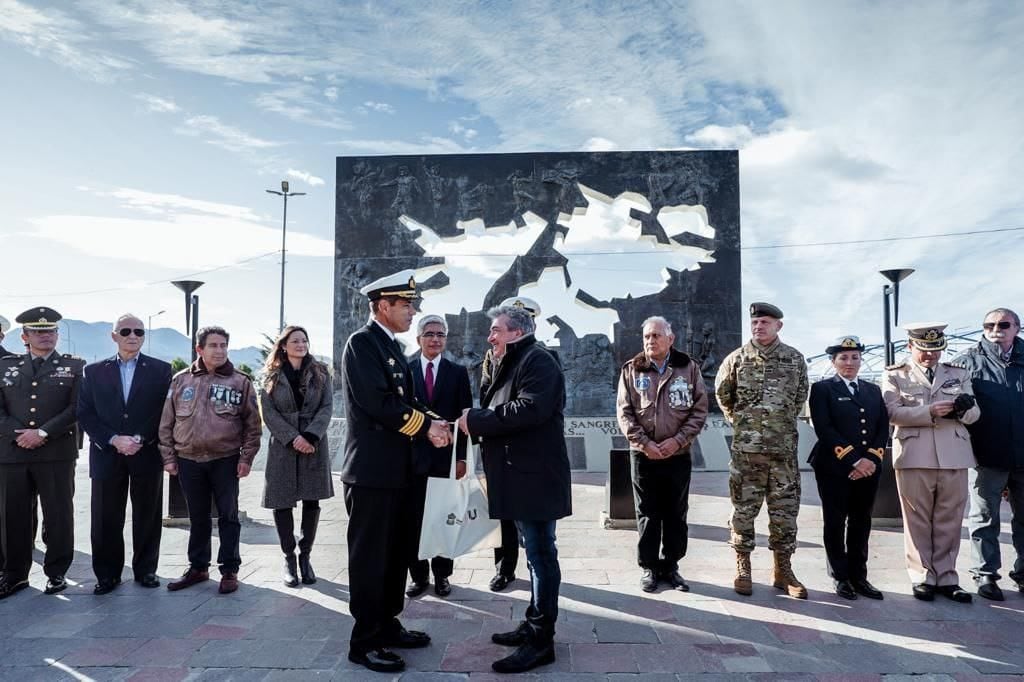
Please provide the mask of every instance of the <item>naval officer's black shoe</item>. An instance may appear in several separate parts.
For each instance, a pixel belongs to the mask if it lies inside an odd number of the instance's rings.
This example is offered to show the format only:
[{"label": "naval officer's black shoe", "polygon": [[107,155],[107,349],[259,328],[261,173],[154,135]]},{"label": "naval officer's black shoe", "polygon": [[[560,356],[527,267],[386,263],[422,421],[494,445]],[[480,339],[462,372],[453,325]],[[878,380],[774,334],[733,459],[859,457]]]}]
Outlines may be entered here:
[{"label": "naval officer's black shoe", "polygon": [[690,588],[688,584],[681,575],[678,570],[674,570],[674,571],[663,573],[661,579],[668,583],[674,590],[685,592],[689,592]]},{"label": "naval officer's black shoe", "polygon": [[848,600],[857,600],[857,593],[849,580],[835,580],[835,591],[838,596]]},{"label": "naval officer's black shoe", "polygon": [[363,666],[371,670],[378,672],[398,672],[404,670],[405,663],[401,656],[383,647],[363,652],[354,651],[350,650],[348,654],[349,661]]},{"label": "naval officer's black shoe", "polygon": [[408,598],[415,598],[425,593],[429,587],[429,583],[425,581],[421,582],[417,581],[411,581],[405,592],[405,593]]},{"label": "naval officer's black shoe", "polygon": [[93,591],[94,595],[103,595],[111,592],[121,584],[121,578],[110,578],[108,579],[100,579],[95,586]]},{"label": "naval officer's black shoe", "polygon": [[1004,601],[1005,597],[995,578],[989,575],[979,577],[975,580],[977,587],[977,591],[980,596],[986,599],[997,601]]},{"label": "naval officer's black shoe", "polygon": [[540,643],[528,640],[509,656],[492,663],[492,669],[499,673],[522,673],[543,665],[555,662],[555,656],[553,642]]},{"label": "naval officer's black shoe", "polygon": [[430,644],[431,640],[429,635],[423,632],[414,630],[408,630],[401,625],[399,629],[387,639],[387,645],[396,648],[406,648],[406,649],[427,647]]},{"label": "naval officer's black shoe", "polygon": [[655,572],[651,569],[644,569],[640,580],[641,588],[644,592],[652,593],[657,589],[658,583],[658,578]]},{"label": "naval officer's black shoe", "polygon": [[5,575],[3,579],[0,579],[0,600],[5,599],[28,587],[29,583],[28,579],[16,580],[12,577],[9,577]]},{"label": "naval officer's black shoe", "polygon": [[515,580],[515,575],[508,576],[499,572],[489,581],[489,589],[494,592],[502,592],[509,584]]},{"label": "naval officer's black shoe", "polygon": [[46,594],[51,595],[59,593],[67,588],[67,581],[63,575],[58,575],[48,579],[44,592]]},{"label": "naval officer's black shoe", "polygon": [[880,600],[884,599],[883,593],[875,587],[865,578],[861,579],[853,579],[850,582],[857,594],[872,599]]}]

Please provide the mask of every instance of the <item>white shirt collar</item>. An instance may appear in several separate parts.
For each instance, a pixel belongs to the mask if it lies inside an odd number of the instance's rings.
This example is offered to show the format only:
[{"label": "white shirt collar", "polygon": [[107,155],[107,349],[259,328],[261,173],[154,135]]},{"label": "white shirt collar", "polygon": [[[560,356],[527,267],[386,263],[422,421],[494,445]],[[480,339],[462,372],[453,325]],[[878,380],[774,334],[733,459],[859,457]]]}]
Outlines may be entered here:
[{"label": "white shirt collar", "polygon": [[374,323],[378,325],[387,335],[391,340],[395,340],[396,338],[395,334],[389,329],[378,321],[379,320],[373,319]]},{"label": "white shirt collar", "polygon": [[435,382],[438,374],[441,357],[440,354],[432,360],[428,360],[421,352],[420,359],[421,369],[424,377],[426,378],[427,364],[431,362],[433,363],[433,370]]}]

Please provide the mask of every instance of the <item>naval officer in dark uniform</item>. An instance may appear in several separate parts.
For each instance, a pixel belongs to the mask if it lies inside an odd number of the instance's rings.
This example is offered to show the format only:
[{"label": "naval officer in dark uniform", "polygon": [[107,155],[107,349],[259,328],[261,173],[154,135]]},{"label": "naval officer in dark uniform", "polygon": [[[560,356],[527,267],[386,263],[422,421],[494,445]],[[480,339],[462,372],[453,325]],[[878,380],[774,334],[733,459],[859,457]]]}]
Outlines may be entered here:
[{"label": "naval officer in dark uniform", "polygon": [[23,327],[22,339],[29,349],[26,354],[0,358],[0,516],[5,564],[4,578],[0,581],[0,600],[27,587],[34,543],[33,506],[38,497],[47,531],[44,571],[48,578],[45,593],[54,594],[67,588],[65,575],[73,559],[74,549],[73,533],[74,525],[73,503],[75,462],[78,452],[76,415],[77,397],[85,361],[56,352],[60,314],[48,307],[34,307],[15,318]]},{"label": "naval officer in dark uniform", "polygon": [[342,367],[345,396],[346,436],[344,463],[341,476],[349,522],[347,535],[351,615],[355,618],[350,641],[349,660],[379,672],[396,672],[404,669],[404,660],[389,649],[426,647],[431,641],[425,633],[406,630],[397,619],[404,606],[405,574],[415,542],[411,535],[417,528],[410,501],[410,487],[414,481],[413,438],[428,438],[437,448],[450,444],[449,425],[415,398],[413,376],[395,334],[409,330],[418,298],[412,269],[379,279],[359,291],[369,299],[372,318],[367,326],[350,335],[343,352]]},{"label": "naval officer in dark uniform", "polygon": [[879,386],[858,378],[864,347],[856,336],[844,336],[826,349],[836,371],[833,377],[820,380],[811,386],[809,405],[812,422],[818,439],[808,460],[814,469],[824,521],[823,538],[829,574],[833,579],[836,593],[846,599],[856,599],[858,595],[881,600],[884,595],[867,580],[868,539],[871,529],[871,514],[878,487],[881,467],[889,432],[888,414]]}]

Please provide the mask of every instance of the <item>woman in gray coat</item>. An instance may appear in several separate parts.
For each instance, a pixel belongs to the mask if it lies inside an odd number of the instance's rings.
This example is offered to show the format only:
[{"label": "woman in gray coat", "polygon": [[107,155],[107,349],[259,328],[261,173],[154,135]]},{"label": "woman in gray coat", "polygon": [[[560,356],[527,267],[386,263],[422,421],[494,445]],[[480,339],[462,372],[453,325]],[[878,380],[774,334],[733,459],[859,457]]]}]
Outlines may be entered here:
[{"label": "woman in gray coat", "polygon": [[[326,432],[332,415],[332,388],[327,366],[309,354],[308,333],[300,326],[287,326],[274,343],[265,363],[259,399],[263,420],[270,433],[270,443],[266,468],[263,506],[274,510],[274,521],[285,558],[284,584],[292,588],[299,584],[299,573],[303,584],[314,584],[316,580],[309,558],[316,534],[320,513],[319,500],[332,497],[334,493],[330,467],[330,456]],[[301,536],[298,542],[299,554],[296,559],[293,508],[298,500],[302,501]]]}]

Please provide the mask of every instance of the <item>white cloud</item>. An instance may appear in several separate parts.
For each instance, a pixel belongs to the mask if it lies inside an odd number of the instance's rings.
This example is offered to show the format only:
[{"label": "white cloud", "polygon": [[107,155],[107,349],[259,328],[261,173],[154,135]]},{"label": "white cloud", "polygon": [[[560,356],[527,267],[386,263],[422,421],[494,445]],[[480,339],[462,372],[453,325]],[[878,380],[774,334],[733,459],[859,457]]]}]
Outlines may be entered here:
[{"label": "white cloud", "polygon": [[393,155],[410,154],[445,154],[464,153],[468,150],[455,141],[448,138],[424,135],[417,141],[410,141],[390,139],[344,139],[335,141],[330,144],[341,147],[340,151],[347,154],[389,154]]},{"label": "white cloud", "polygon": [[745,125],[723,126],[711,124],[685,137],[686,141],[703,148],[722,149],[738,149],[743,147],[752,140],[753,134],[749,127]]},{"label": "white cloud", "polygon": [[338,98],[339,93],[339,89],[335,86],[331,86],[324,89],[323,93],[324,97],[331,101],[331,102],[335,102]]},{"label": "white cloud", "polygon": [[618,144],[614,141],[603,137],[592,137],[585,141],[581,147],[583,151],[613,151],[620,148]]},{"label": "white cloud", "polygon": [[478,136],[478,132],[476,129],[464,126],[458,121],[452,121],[449,125],[449,132],[455,135],[463,137],[468,143]]},{"label": "white cloud", "polygon": [[395,114],[396,112],[395,108],[387,103],[368,100],[363,103],[363,107],[368,110],[391,115]]},{"label": "white cloud", "polygon": [[154,95],[143,93],[139,93],[135,97],[144,103],[149,111],[157,113],[175,113],[180,111],[180,107],[172,100]]},{"label": "white cloud", "polygon": [[171,214],[182,212],[204,214],[246,221],[256,221],[259,217],[247,207],[189,198],[178,195],[152,192],[130,188],[120,188],[109,191],[102,191],[83,186],[77,189],[91,193],[96,196],[117,199],[122,207],[150,213]]},{"label": "white cloud", "polygon": [[302,181],[311,186],[320,186],[325,184],[325,181],[321,178],[304,171],[289,168],[286,172],[288,176]]},{"label": "white cloud", "polygon": [[[338,116],[331,105],[326,105],[317,98],[317,88],[306,82],[281,87],[258,95],[253,99],[256,106],[263,110],[284,116],[299,123],[337,130],[347,130],[352,127],[349,122]],[[335,100],[337,96],[337,88],[328,88],[325,92],[333,91]]]},{"label": "white cloud", "polygon": [[221,122],[218,117],[209,115],[198,115],[187,118],[184,122],[184,127],[179,127],[174,131],[181,134],[199,136],[204,138],[207,143],[235,152],[272,148],[277,147],[280,143],[265,140],[248,134],[240,129]]},{"label": "white cloud", "polygon": [[134,68],[131,61],[96,47],[84,26],[64,12],[50,8],[42,10],[31,7],[17,0],[0,0],[0,37],[20,46],[32,54],[47,58],[60,65],[71,69],[97,82],[110,82]]}]

